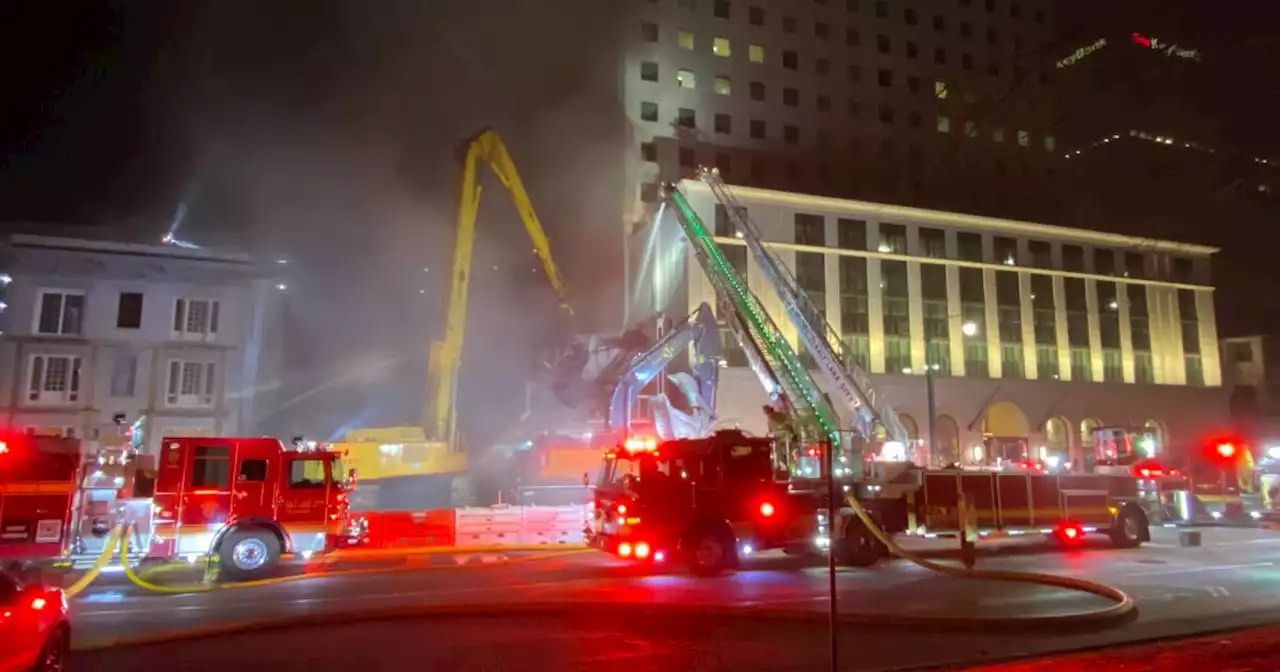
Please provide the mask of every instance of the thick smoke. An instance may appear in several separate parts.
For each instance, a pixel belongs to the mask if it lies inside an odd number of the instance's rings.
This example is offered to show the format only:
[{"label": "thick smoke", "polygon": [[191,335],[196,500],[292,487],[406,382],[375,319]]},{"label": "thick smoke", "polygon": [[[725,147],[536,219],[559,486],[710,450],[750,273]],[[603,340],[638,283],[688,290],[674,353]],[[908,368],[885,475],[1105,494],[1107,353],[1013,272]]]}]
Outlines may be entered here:
[{"label": "thick smoke", "polygon": [[[424,388],[428,340],[443,334],[443,298],[453,249],[459,145],[486,126],[496,129],[508,144],[586,321],[577,326],[600,329],[599,319],[617,319],[602,308],[621,299],[621,167],[623,122],[614,75],[617,67],[616,19],[585,0],[550,3],[325,0],[305,3],[205,3],[167,53],[189,77],[171,111],[182,116],[190,156],[184,171],[192,212],[186,234],[235,241],[264,255],[288,258],[288,349],[279,408],[262,427],[267,431],[325,434],[356,426],[416,423]],[[462,427],[474,444],[489,440],[519,413],[533,348],[566,327],[518,218],[499,182],[486,174],[471,287],[470,317],[459,400]],[[241,221],[229,222],[212,213],[235,213]]]}]

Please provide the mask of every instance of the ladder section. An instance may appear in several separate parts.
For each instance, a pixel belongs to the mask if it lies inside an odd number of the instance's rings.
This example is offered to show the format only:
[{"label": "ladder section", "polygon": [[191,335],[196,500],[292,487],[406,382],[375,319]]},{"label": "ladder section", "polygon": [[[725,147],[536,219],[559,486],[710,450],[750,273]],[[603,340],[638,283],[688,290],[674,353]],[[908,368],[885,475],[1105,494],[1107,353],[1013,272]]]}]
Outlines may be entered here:
[{"label": "ladder section", "polygon": [[760,377],[765,369],[787,395],[802,424],[816,423],[814,429],[838,444],[840,440],[838,416],[774,322],[725,257],[719,246],[678,188],[673,183],[664,186],[667,203],[671,203],[698,261],[715,289],[721,310],[730,309],[725,319],[731,326]]},{"label": "ladder section", "polygon": [[874,440],[876,423],[883,427],[889,439],[905,443],[909,438],[896,412],[876,394],[868,376],[858,365],[852,352],[799,285],[793,274],[764,243],[757,227],[720,177],[717,169],[699,168],[699,177],[709,187],[735,227],[742,235],[758,265],[772,284],[803,341],[853,416],[854,427],[868,441]]}]

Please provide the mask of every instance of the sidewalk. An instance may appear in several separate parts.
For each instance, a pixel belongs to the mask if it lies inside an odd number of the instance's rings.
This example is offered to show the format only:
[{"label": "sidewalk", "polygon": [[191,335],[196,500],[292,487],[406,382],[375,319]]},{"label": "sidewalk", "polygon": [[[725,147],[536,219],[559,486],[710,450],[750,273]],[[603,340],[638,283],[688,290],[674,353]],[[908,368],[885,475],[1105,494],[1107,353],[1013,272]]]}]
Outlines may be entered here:
[{"label": "sidewalk", "polygon": [[1165,672],[1173,670],[1192,670],[1199,672],[1272,672],[1280,668],[1280,628],[1271,627],[1230,633],[1116,648],[1081,654],[1056,656],[1050,659],[968,668],[963,672],[1079,672],[1085,670],[1122,670],[1126,672]]}]

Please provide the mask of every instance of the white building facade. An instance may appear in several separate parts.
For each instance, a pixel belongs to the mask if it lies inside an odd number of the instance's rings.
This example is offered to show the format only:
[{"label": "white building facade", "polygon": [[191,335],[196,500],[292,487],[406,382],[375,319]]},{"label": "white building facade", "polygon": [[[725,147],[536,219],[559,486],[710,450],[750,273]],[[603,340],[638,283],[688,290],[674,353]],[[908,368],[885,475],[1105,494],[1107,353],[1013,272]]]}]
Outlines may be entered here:
[{"label": "white building facade", "polygon": [[[1209,264],[1214,248],[992,218],[748,188],[733,189],[764,236],[870,374],[879,393],[888,397],[917,441],[930,437],[924,371],[934,371],[938,453],[961,453],[989,437],[1022,437],[1045,452],[1075,457],[1091,445],[1093,427],[1125,425],[1154,429],[1165,450],[1181,451],[1229,421],[1223,388]],[[635,303],[675,314],[714,300],[713,289],[695,259],[686,252],[676,222],[669,216],[651,229]],[[805,356],[771,286],[747,253],[709,189],[699,182],[684,181],[680,188],[791,342]],[[766,427],[760,407],[768,402],[741,354],[730,343],[718,401],[721,422],[759,432]]]},{"label": "white building facade", "polygon": [[0,423],[22,431],[75,436],[109,445],[124,440],[124,429],[116,423],[147,416],[148,452],[157,452],[161,435],[235,435],[251,432],[273,389],[278,367],[280,289],[266,270],[245,255],[176,248],[14,234],[0,251],[5,308],[0,318]]}]

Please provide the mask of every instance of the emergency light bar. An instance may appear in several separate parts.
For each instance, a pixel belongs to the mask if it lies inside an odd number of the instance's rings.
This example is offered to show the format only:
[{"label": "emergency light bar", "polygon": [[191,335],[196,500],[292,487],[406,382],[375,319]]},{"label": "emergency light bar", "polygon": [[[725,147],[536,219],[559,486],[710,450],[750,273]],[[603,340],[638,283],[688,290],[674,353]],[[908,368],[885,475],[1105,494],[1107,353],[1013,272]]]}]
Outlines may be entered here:
[{"label": "emergency light bar", "polygon": [[632,437],[625,440],[624,447],[627,451],[632,453],[641,452],[652,452],[657,450],[657,440],[651,437]]}]

